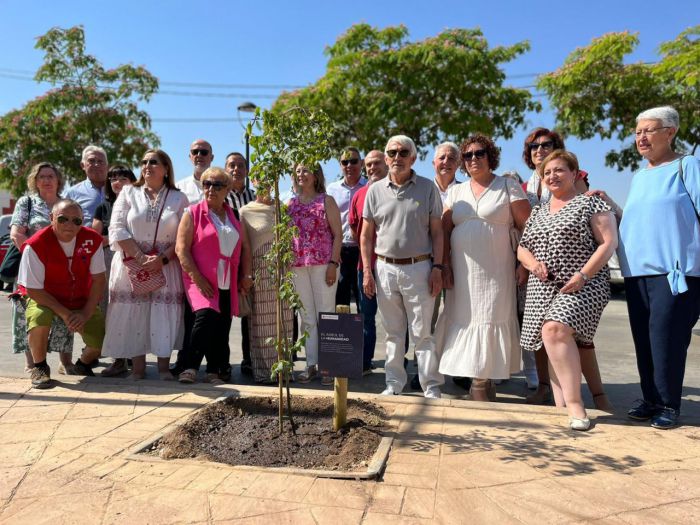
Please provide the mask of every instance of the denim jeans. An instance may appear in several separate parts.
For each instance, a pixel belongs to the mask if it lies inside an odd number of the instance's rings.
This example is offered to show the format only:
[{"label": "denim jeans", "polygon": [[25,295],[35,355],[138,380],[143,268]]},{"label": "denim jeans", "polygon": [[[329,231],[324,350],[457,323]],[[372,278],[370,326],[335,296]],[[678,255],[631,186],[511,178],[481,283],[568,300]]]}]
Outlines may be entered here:
[{"label": "denim jeans", "polygon": [[375,319],[377,311],[377,300],[376,295],[372,298],[367,297],[363,291],[363,270],[358,270],[358,285],[360,301],[360,310],[363,315],[363,370],[370,369],[374,355],[376,343],[376,323]]},{"label": "denim jeans", "polygon": [[689,291],[673,296],[666,275],[655,276],[625,278],[625,286],[629,320],[633,337],[642,392],[644,400],[652,404],[680,410],[687,353],[691,338],[692,330],[700,314],[700,277],[686,277]]}]

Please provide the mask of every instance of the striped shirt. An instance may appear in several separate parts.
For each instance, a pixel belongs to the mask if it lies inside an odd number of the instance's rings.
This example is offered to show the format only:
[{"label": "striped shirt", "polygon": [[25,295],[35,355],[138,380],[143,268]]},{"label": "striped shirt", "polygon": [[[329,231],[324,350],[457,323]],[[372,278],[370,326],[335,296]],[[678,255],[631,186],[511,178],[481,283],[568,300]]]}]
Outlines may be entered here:
[{"label": "striped shirt", "polygon": [[242,207],[250,202],[255,200],[256,196],[254,190],[251,188],[246,188],[241,192],[237,192],[234,190],[230,191],[227,197],[227,201],[232,208],[237,211]]}]

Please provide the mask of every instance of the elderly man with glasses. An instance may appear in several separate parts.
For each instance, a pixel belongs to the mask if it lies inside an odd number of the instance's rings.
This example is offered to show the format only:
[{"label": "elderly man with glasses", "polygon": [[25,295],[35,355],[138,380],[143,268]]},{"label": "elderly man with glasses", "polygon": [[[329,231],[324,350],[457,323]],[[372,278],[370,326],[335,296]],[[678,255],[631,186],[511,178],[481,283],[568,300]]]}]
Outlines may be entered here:
[{"label": "elderly man with glasses", "polygon": [[364,268],[372,268],[372,257],[376,253],[376,283],[371,271],[363,273],[363,291],[369,297],[377,296],[378,308],[386,333],[386,387],[382,395],[397,395],[401,393],[408,378],[403,366],[404,345],[407,323],[417,359],[419,379],[426,398],[439,398],[443,377],[438,371],[438,361],[430,326],[436,297],[442,288],[443,231],[441,222],[442,206],[437,186],[431,180],[418,176],[412,168],[417,158],[417,151],[414,143],[408,136],[398,135],[389,139],[385,149],[385,159],[389,169],[389,176],[371,185],[367,192],[363,214],[363,226],[360,238]]},{"label": "elderly man with glasses", "polygon": [[366,180],[361,178],[362,160],[359,150],[353,147],[345,147],[339,159],[343,175],[342,179],[329,184],[327,188],[327,194],[333,197],[340,210],[343,235],[341,255],[340,275],[336,292],[336,305],[349,305],[353,295],[358,311],[360,311],[359,292],[357,282],[357,269],[360,253],[358,244],[352,233],[348,218],[352,199],[359,190],[366,185]]},{"label": "elderly man with glasses", "polygon": [[179,189],[187,196],[190,205],[199,203],[203,198],[203,192],[200,180],[202,174],[210,167],[214,157],[212,148],[210,143],[202,139],[197,139],[191,144],[190,148],[189,157],[194,169],[192,176],[178,182]]},{"label": "elderly man with glasses", "polygon": [[102,236],[97,232],[83,226],[83,212],[76,200],[62,199],[53,206],[50,216],[51,224],[40,230],[24,243],[18,276],[21,294],[27,297],[26,313],[28,341],[35,365],[31,372],[31,383],[34,388],[46,388],[50,386],[50,368],[46,361],[49,333],[54,317],[59,315],[70,331],[80,333],[86,346],[74,367],[74,375],[94,376],[89,365],[100,354],[105,332],[105,319],[98,305],[105,286],[105,264],[102,246]]}]

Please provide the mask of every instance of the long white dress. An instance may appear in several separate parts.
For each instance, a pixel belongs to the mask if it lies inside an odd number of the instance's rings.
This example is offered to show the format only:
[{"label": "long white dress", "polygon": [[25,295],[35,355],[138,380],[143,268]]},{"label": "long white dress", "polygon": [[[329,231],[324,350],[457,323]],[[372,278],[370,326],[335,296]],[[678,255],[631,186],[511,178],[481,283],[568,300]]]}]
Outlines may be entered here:
[{"label": "long white dress", "polygon": [[179,262],[175,256],[162,268],[167,282],[164,287],[150,294],[137,295],[132,292],[126,268],[122,262],[123,254],[118,242],[133,238],[145,254],[152,249],[158,214],[165,198],[164,207],[156,239],[156,249],[160,254],[175,244],[179,222],[188,203],[187,197],[182,192],[171,189],[165,200],[166,186],[162,190],[154,207],[142,187],[124,186],[114,205],[109,230],[110,245],[115,254],[112,261],[109,282],[109,306],[106,323],[107,329],[103,347],[103,355],[115,358],[129,358],[150,353],[162,358],[169,357],[173,349],[180,348],[183,336],[183,308],[184,293]]},{"label": "long white dress", "polygon": [[512,219],[509,203],[527,198],[521,187],[514,181],[508,178],[497,176],[477,200],[468,181],[450,188],[445,206],[451,209],[454,226],[451,236],[451,261],[454,278],[454,288],[446,292],[445,306],[439,317],[435,332],[436,348],[442,351],[439,369],[441,373],[454,376],[488,379],[506,379],[521,368],[519,337],[516,302],[515,257],[510,238]]}]

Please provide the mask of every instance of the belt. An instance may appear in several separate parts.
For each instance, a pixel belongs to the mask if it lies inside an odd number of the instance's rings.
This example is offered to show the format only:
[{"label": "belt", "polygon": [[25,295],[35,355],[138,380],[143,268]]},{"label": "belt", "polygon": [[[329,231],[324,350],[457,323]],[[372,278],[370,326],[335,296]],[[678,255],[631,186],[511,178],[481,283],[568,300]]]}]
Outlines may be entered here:
[{"label": "belt", "polygon": [[377,258],[385,262],[392,264],[403,265],[412,264],[424,261],[431,259],[431,254],[426,254],[415,257],[403,258],[396,258],[386,257],[382,255],[376,254]]}]

